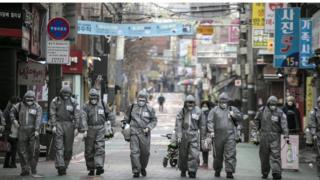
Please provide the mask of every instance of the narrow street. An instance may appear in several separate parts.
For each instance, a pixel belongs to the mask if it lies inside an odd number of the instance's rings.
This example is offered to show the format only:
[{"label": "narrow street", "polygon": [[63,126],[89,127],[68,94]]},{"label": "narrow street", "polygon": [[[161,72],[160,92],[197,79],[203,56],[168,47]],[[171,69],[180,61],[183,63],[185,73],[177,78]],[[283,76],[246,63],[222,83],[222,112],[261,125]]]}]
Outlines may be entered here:
[{"label": "narrow street", "polygon": [[[46,161],[42,158],[38,165],[38,170],[39,174],[44,175],[44,179],[63,179],[67,180],[86,179],[106,179],[119,180],[132,179],[130,159],[129,143],[125,142],[121,133],[117,132],[114,138],[106,143],[106,149],[105,174],[100,177],[88,177],[87,174],[83,152],[75,156],[70,165],[67,176],[59,177],[54,168],[54,162],[50,161],[51,162]],[[152,138],[151,155],[148,168],[147,169],[148,175],[145,179],[155,180],[156,179],[180,179],[180,172],[175,168],[168,167],[164,168],[162,165],[162,160],[166,153],[166,147],[169,142],[166,138],[160,136],[167,133],[171,133],[173,130],[176,114],[183,104],[183,94],[175,94],[163,94],[166,98],[165,108],[163,113],[159,113],[157,101],[157,95],[154,95],[153,101],[149,103],[156,109],[158,120],[158,126],[152,131]],[[237,166],[237,171],[235,175],[235,179],[242,180],[253,180],[260,179],[260,165],[257,146],[250,144],[245,144],[243,143],[238,145],[237,154],[238,161]],[[311,168],[306,164],[300,164],[300,171],[296,172],[291,172],[287,171],[283,172],[283,180],[316,180],[316,167]],[[0,168],[1,180],[22,179],[33,179],[30,177],[20,177],[20,164],[18,169],[6,169]],[[198,179],[225,179],[225,175],[223,172],[221,178],[214,178],[214,172],[212,169],[212,157],[209,158],[209,170],[199,169],[198,174],[197,173]],[[81,141],[81,135],[78,134],[77,141]],[[119,116],[117,120],[118,121],[122,120]]]}]

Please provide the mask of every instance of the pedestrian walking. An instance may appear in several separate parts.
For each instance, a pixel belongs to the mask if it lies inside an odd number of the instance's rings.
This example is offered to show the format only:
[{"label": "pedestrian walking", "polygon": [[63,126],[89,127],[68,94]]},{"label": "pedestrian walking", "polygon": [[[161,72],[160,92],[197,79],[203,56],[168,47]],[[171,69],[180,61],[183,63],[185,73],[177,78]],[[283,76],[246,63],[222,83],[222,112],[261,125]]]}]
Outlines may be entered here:
[{"label": "pedestrian walking", "polygon": [[[80,125],[80,130],[83,134],[84,139],[85,143],[85,157],[87,169],[89,172],[88,176],[99,175],[104,174],[105,150],[105,137],[107,132],[106,130],[107,126],[111,126],[111,122],[115,119],[113,114],[106,108],[102,101],[100,101],[99,94],[96,89],[90,89],[89,94],[89,102],[85,103],[82,110],[82,117]],[[108,134],[109,139],[111,134]]]},{"label": "pedestrian walking", "polygon": [[148,96],[146,91],[143,90],[138,93],[137,102],[129,107],[125,116],[124,122],[128,125],[130,125],[130,153],[133,177],[137,179],[140,175],[144,176],[148,175],[146,169],[148,164],[150,153],[150,148],[151,130],[156,127],[157,123],[157,119],[155,111],[152,107],[147,104]]},{"label": "pedestrian walking", "polygon": [[298,134],[301,130],[301,123],[300,112],[298,108],[297,109],[295,102],[295,98],[292,96],[288,96],[287,99],[286,103],[282,110],[286,114],[287,118],[287,122],[288,126],[289,134]]},{"label": "pedestrian walking", "polygon": [[226,93],[219,95],[218,101],[219,105],[215,107],[209,112],[208,119],[208,137],[210,134],[212,138],[214,138],[215,157],[214,162],[215,177],[219,177],[223,166],[223,160],[225,164],[226,177],[230,179],[234,179],[233,173],[235,173],[237,160],[236,157],[236,145],[238,137],[237,136],[237,128],[240,124],[242,120],[242,115],[239,110],[235,107],[229,105],[230,99]]},{"label": "pedestrian walking", "polygon": [[3,114],[5,121],[5,130],[4,135],[5,137],[8,141],[10,145],[10,150],[6,153],[5,158],[4,165],[3,163],[3,168],[17,168],[16,163],[17,146],[18,142],[18,127],[15,126],[11,121],[10,115],[10,111],[14,105],[20,102],[21,101],[20,98],[16,97],[12,97],[9,101],[3,113]]},{"label": "pedestrian walking", "polygon": [[164,108],[165,98],[162,93],[161,93],[159,97],[158,97],[159,111],[162,112],[163,112]]},{"label": "pedestrian walking", "polygon": [[56,152],[55,157],[55,166],[58,172],[58,176],[66,175],[68,166],[70,162],[72,156],[73,148],[74,137],[76,137],[78,133],[80,114],[80,108],[76,100],[71,97],[72,94],[70,86],[63,86],[60,91],[60,95],[56,97],[51,101],[50,106],[50,118],[49,123],[52,127],[52,131],[55,136],[54,139],[54,143]]},{"label": "pedestrian walking", "polygon": [[309,122],[308,126],[311,132],[312,138],[313,136],[314,143],[317,148],[317,152],[318,154],[316,159],[317,169],[318,176],[320,177],[320,150],[319,152],[320,146],[320,109],[320,95],[317,99],[317,105],[313,108],[309,114]]},{"label": "pedestrian walking", "polygon": [[282,178],[281,173],[281,134],[283,134],[286,141],[289,145],[289,137],[288,132],[287,119],[285,113],[279,108],[277,106],[278,99],[274,96],[270,96],[267,101],[267,105],[260,108],[257,113],[254,120],[255,124],[253,129],[256,133],[260,130],[260,146],[259,153],[261,164],[261,171],[263,179],[267,179],[271,168],[272,174],[274,180],[279,180]]},{"label": "pedestrian walking", "polygon": [[200,142],[199,140],[203,138],[200,136],[200,132],[205,132],[201,129],[205,127],[201,109],[195,105],[195,99],[193,95],[188,95],[185,99],[184,103],[184,107],[181,109],[177,115],[175,125],[175,130],[177,141],[179,145],[179,157],[178,166],[181,172],[181,177],[186,177],[186,173],[187,171],[190,178],[196,178],[197,169],[198,169],[200,149]]},{"label": "pedestrian walking", "polygon": [[19,158],[21,166],[21,176],[25,176],[29,175],[31,169],[31,173],[35,178],[37,175],[37,166],[39,154],[40,147],[39,142],[39,132],[42,115],[42,109],[40,105],[35,101],[35,93],[30,90],[25,93],[22,103],[21,101],[13,106],[10,112],[10,116],[13,126],[18,127],[18,150]]},{"label": "pedestrian walking", "polygon": [[[213,105],[210,101],[206,100],[207,101],[202,101],[200,106],[202,111],[203,118],[205,119],[204,127],[202,128],[203,132],[201,134],[205,135],[207,134],[208,116],[210,111],[213,107]],[[204,140],[202,140],[201,143],[201,149],[203,162],[201,166],[200,167],[207,169],[208,167],[208,162],[209,150],[207,147],[206,149],[202,147],[204,146],[203,143],[208,143]],[[210,144],[207,146],[212,146],[212,140]],[[207,138],[211,139],[211,137],[209,137]]]}]

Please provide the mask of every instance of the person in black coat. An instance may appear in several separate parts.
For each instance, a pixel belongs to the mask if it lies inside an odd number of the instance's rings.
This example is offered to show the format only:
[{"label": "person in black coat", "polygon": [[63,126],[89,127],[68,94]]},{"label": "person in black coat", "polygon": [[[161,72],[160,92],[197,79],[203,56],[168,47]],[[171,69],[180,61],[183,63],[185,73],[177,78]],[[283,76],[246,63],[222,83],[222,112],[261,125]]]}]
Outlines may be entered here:
[{"label": "person in black coat", "polygon": [[288,98],[287,96],[287,101],[284,107],[283,106],[283,111],[286,115],[287,117],[289,133],[292,134],[296,134],[300,132],[301,130],[301,122],[299,109],[297,108],[295,103],[295,99],[293,96],[289,96]]},{"label": "person in black coat", "polygon": [[[215,105],[211,102],[207,100],[203,100],[205,101],[202,101],[200,106],[204,116],[206,120],[206,123],[208,123],[208,115],[210,111]],[[208,159],[209,151],[205,151],[201,149],[202,153],[203,164],[199,167],[205,168],[208,168]]]}]

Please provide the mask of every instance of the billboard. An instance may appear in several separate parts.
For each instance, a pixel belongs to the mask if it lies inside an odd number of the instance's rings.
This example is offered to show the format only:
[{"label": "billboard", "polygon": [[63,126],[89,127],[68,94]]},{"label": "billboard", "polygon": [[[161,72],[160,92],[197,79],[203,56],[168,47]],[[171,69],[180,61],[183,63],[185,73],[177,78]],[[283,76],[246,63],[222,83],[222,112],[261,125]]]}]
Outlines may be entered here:
[{"label": "billboard", "polygon": [[273,66],[276,68],[289,67],[299,67],[299,54],[300,48],[299,44],[300,38],[300,8],[285,8],[283,9],[276,9],[275,12],[275,50]]}]

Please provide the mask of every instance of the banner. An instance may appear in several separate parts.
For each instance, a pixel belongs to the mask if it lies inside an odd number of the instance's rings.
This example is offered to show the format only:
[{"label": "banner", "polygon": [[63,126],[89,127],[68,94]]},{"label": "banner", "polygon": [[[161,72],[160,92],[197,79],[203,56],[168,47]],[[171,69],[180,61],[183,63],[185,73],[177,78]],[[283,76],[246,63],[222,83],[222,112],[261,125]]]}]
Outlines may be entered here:
[{"label": "banner", "polygon": [[252,47],[255,48],[263,48],[267,49],[268,47],[268,43],[269,35],[265,33],[264,34],[264,29],[252,29]]},{"label": "banner", "polygon": [[121,24],[107,23],[90,21],[86,21],[78,20],[78,34],[94,35],[117,36],[143,37],[166,36],[189,35],[194,35],[195,33],[193,28],[191,24],[175,23],[156,23],[134,24]]},{"label": "banner", "polygon": [[286,8],[287,6],[287,4],[285,3],[266,3],[265,6],[265,33],[274,33],[275,29],[275,9],[278,8]]},{"label": "banner", "polygon": [[290,67],[299,67],[299,54],[300,48],[299,44],[300,38],[300,8],[285,8],[283,9],[276,9],[275,12],[275,52],[273,65],[275,68]]},{"label": "banner", "polygon": [[317,12],[313,15],[311,19],[312,19],[312,46],[313,50],[320,48],[320,11]]},{"label": "banner", "polygon": [[265,21],[264,17],[265,13],[265,4],[263,3],[253,3],[252,6],[252,27],[255,28],[264,28]]},{"label": "banner", "polygon": [[45,82],[46,74],[46,66],[42,64],[38,63],[28,62],[29,63],[22,62],[18,64],[18,84],[21,85],[33,85],[42,84]]},{"label": "banner", "polygon": [[240,25],[239,27],[240,23],[240,19],[235,19],[231,21],[231,24],[235,24],[229,27],[228,39],[228,43],[232,43],[237,44],[239,43],[240,27],[239,29]]},{"label": "banner", "polygon": [[301,29],[300,27],[301,33],[300,38],[300,59],[299,68],[304,69],[312,69],[315,67],[314,64],[309,64],[308,61],[309,59],[312,55],[312,21],[309,19],[301,19],[300,23]]},{"label": "banner", "polygon": [[306,79],[306,101],[305,99],[306,105],[306,112],[307,114],[312,110],[314,101],[313,83],[312,82],[313,77],[312,76],[308,76]]}]

